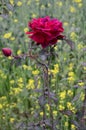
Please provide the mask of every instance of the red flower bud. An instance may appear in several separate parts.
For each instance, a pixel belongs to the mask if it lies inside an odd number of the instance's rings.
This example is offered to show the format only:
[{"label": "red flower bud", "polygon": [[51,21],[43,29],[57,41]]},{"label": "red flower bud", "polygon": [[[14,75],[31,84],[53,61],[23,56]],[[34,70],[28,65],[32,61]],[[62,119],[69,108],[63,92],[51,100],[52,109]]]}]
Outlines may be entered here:
[{"label": "red flower bud", "polygon": [[3,53],[6,57],[11,56],[12,52],[13,51],[9,48],[2,48],[2,51]]}]

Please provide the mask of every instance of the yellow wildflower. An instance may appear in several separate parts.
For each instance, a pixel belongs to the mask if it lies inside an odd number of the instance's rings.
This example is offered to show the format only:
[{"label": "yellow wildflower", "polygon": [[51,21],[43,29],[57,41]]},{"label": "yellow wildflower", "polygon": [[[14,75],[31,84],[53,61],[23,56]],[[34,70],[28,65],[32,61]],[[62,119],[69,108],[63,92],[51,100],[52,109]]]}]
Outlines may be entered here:
[{"label": "yellow wildflower", "polygon": [[58,2],[58,6],[62,7],[63,3],[62,2]]},{"label": "yellow wildflower", "polygon": [[68,77],[68,81],[69,83],[73,83],[75,80],[75,78],[73,77]]},{"label": "yellow wildflower", "polygon": [[35,88],[34,84],[34,80],[33,79],[29,79],[28,82],[28,84],[26,86],[27,89],[34,89]]},{"label": "yellow wildflower", "polygon": [[70,103],[72,102],[67,102],[67,108],[73,112],[74,114],[76,112],[75,107]]},{"label": "yellow wildflower", "polygon": [[70,8],[70,12],[73,13],[77,12],[76,11],[75,7],[71,6]]},{"label": "yellow wildflower", "polygon": [[32,67],[30,66],[28,66],[24,64],[23,66],[22,66],[24,70],[28,69],[26,70],[32,70]]},{"label": "yellow wildflower", "polygon": [[71,72],[72,71],[74,64],[72,63],[70,63],[68,68]]},{"label": "yellow wildflower", "polygon": [[77,3],[78,3],[82,2],[82,0],[72,0]]},{"label": "yellow wildflower", "polygon": [[67,102],[67,107],[69,110],[72,106],[71,102]]},{"label": "yellow wildflower", "polygon": [[75,40],[77,38],[77,34],[75,32],[71,32],[70,36],[72,40]]},{"label": "yellow wildflower", "polygon": [[65,127],[68,127],[68,123],[67,120],[64,124]]},{"label": "yellow wildflower", "polygon": [[68,58],[64,57],[64,61],[68,60],[66,59]]},{"label": "yellow wildflower", "polygon": [[86,67],[84,67],[83,68],[86,72]]},{"label": "yellow wildflower", "polygon": [[68,96],[73,96],[73,94],[72,90],[68,90],[67,92]]},{"label": "yellow wildflower", "polygon": [[22,88],[24,84],[22,83],[18,83],[18,85],[21,89]]},{"label": "yellow wildflower", "polygon": [[16,120],[14,118],[10,118],[10,122],[12,123]]},{"label": "yellow wildflower", "polygon": [[43,116],[43,112],[40,112],[40,116]]},{"label": "yellow wildflower", "polygon": [[19,83],[23,83],[23,78],[21,77],[16,81]]},{"label": "yellow wildflower", "polygon": [[84,87],[84,82],[79,82],[78,85],[82,87],[83,85]]},{"label": "yellow wildflower", "polygon": [[41,5],[40,9],[41,7],[41,9],[45,9],[45,5]]},{"label": "yellow wildflower", "polygon": [[57,51],[58,50],[58,46],[56,46],[53,48]]},{"label": "yellow wildflower", "polygon": [[33,75],[38,75],[39,74],[39,70],[35,70],[33,71],[32,72]]},{"label": "yellow wildflower", "polygon": [[70,82],[74,82],[75,80],[75,76],[74,71],[73,73],[72,71],[68,73],[68,80],[69,84]]},{"label": "yellow wildflower", "polygon": [[79,2],[78,7],[81,8],[83,4],[81,2],[80,4]]},{"label": "yellow wildflower", "polygon": [[5,34],[4,34],[3,38],[8,39],[11,37],[12,33],[10,32]]},{"label": "yellow wildflower", "polygon": [[6,79],[7,77],[7,75],[3,73],[0,75],[3,79]]},{"label": "yellow wildflower", "polygon": [[3,116],[2,119],[5,119],[5,116]]},{"label": "yellow wildflower", "polygon": [[12,11],[9,11],[10,16],[14,15],[13,14]]},{"label": "yellow wildflower", "polygon": [[68,26],[68,22],[64,22],[63,24],[64,26]]},{"label": "yellow wildflower", "polygon": [[81,101],[83,101],[85,97],[85,94],[82,92],[81,91],[80,97]]},{"label": "yellow wildflower", "polygon": [[10,84],[14,84],[16,82],[14,80],[10,80]]},{"label": "yellow wildflower", "polygon": [[66,108],[62,105],[59,105],[58,107],[60,111],[64,110]]},{"label": "yellow wildflower", "polygon": [[52,6],[50,5],[52,4],[48,3],[48,7]]},{"label": "yellow wildflower", "polygon": [[3,107],[1,103],[0,105],[0,109],[4,108]]},{"label": "yellow wildflower", "polygon": [[12,60],[13,58],[14,57],[10,56],[9,55],[8,60]]},{"label": "yellow wildflower", "polygon": [[13,88],[12,90],[15,95],[20,93],[21,91],[22,93],[22,89],[20,88]]},{"label": "yellow wildflower", "polygon": [[50,108],[49,104],[46,104],[46,108],[49,112]]},{"label": "yellow wildflower", "polygon": [[15,40],[15,37],[11,37],[10,40],[13,41]]},{"label": "yellow wildflower", "polygon": [[83,46],[80,42],[80,44],[78,44],[78,48],[79,50],[83,48]]},{"label": "yellow wildflower", "polygon": [[74,77],[75,76],[74,71],[73,73],[72,71],[68,73],[69,78],[70,77]]},{"label": "yellow wildflower", "polygon": [[76,126],[73,124],[71,124],[71,130],[76,130]]},{"label": "yellow wildflower", "polygon": [[10,4],[13,5],[14,5],[14,0],[10,0]]},{"label": "yellow wildflower", "polygon": [[28,66],[24,64],[22,67],[24,68],[22,69],[27,69],[28,67]]},{"label": "yellow wildflower", "polygon": [[27,5],[30,5],[31,3],[31,1],[29,1],[31,0],[27,1]]},{"label": "yellow wildflower", "polygon": [[23,51],[19,50],[17,51],[17,55],[19,55],[23,53],[21,52]]},{"label": "yellow wildflower", "polygon": [[22,6],[22,2],[20,1],[18,1],[17,4],[17,6]]},{"label": "yellow wildflower", "polygon": [[54,69],[59,71],[59,66],[60,65],[56,64],[54,65]]},{"label": "yellow wildflower", "polygon": [[66,91],[65,90],[61,92],[60,93],[59,95],[60,99],[62,99],[62,100],[66,98]]},{"label": "yellow wildflower", "polygon": [[17,106],[17,104],[16,103],[12,103],[11,106],[13,108]]},{"label": "yellow wildflower", "polygon": [[56,74],[59,72],[59,66],[60,65],[56,64],[54,65],[54,69],[51,69],[50,72],[55,75]]},{"label": "yellow wildflower", "polygon": [[18,19],[14,19],[14,22],[17,23],[18,21]]},{"label": "yellow wildflower", "polygon": [[53,112],[54,117],[55,116],[57,116],[57,111],[55,109]]},{"label": "yellow wildflower", "polygon": [[32,14],[32,18],[36,18],[38,16],[36,14]]},{"label": "yellow wildflower", "polygon": [[26,28],[24,28],[24,32],[27,32],[29,30],[26,26]]},{"label": "yellow wildflower", "polygon": [[6,100],[7,99],[6,96],[2,96],[1,98],[0,96],[0,100]]}]

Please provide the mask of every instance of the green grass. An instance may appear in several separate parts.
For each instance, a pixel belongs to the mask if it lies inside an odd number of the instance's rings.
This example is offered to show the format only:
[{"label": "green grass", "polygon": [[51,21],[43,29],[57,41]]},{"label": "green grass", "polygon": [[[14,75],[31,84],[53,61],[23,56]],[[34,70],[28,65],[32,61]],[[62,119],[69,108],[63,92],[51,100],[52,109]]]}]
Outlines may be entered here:
[{"label": "green grass", "polygon": [[[57,126],[58,130],[85,130],[86,126],[82,128],[78,128],[78,125],[82,126],[81,122],[82,118],[86,118],[86,115],[83,114],[83,105],[85,101],[86,76],[86,45],[85,41],[86,29],[86,0],[81,0],[81,2],[74,2],[74,0],[33,0],[21,0],[21,6],[18,6],[18,0],[15,0],[13,5],[10,4],[9,0],[5,0],[0,3],[0,130],[27,130],[28,123],[41,121],[43,117],[43,111],[38,103],[38,99],[42,92],[36,92],[35,89],[42,89],[43,85],[42,68],[37,64],[35,60],[31,60],[30,58],[23,59],[13,60],[4,56],[3,55],[1,50],[5,47],[10,47],[13,51],[13,55],[19,55],[22,53],[27,53],[29,48],[28,49],[28,45],[32,41],[26,36],[25,32],[28,26],[28,22],[34,17],[42,17],[48,15],[57,18],[63,22],[64,30],[64,35],[69,39],[73,41],[75,47],[72,51],[70,47],[65,41],[59,41],[54,49],[55,53],[59,55],[55,58],[50,65],[50,70],[52,74],[50,84],[50,89],[55,95],[59,102],[55,104],[52,100],[52,108],[54,119],[57,120]],[[47,102],[45,106],[46,108],[46,114],[49,120],[50,116],[49,114],[50,112],[49,105]],[[37,48],[32,50],[34,54],[38,53],[40,49]],[[11,36],[8,36],[8,33],[11,33]],[[58,67],[55,69],[54,64]],[[18,128],[22,124],[22,128]],[[41,128],[37,129],[35,130],[41,130]],[[5,33],[7,35],[7,39],[6,37]],[[47,126],[47,130],[49,129]],[[78,1],[80,0],[75,0]],[[57,69],[57,74],[56,72]]]}]

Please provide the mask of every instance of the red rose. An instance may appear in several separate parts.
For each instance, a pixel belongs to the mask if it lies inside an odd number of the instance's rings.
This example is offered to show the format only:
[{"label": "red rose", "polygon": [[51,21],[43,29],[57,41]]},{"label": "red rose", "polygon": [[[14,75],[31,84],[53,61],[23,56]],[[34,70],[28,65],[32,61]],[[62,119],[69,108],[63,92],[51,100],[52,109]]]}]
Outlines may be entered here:
[{"label": "red rose", "polygon": [[4,55],[8,57],[9,56],[11,56],[12,52],[13,51],[9,48],[2,48],[2,51]]},{"label": "red rose", "polygon": [[57,39],[62,39],[64,36],[61,34],[64,30],[62,24],[62,22],[55,18],[50,19],[50,18],[51,17],[47,16],[43,18],[36,18],[32,19],[32,21],[28,23],[29,28],[30,26],[31,31],[26,33],[27,34],[28,34],[30,38],[38,44],[38,45],[41,44],[43,48],[44,48],[50,45],[57,44],[55,43],[59,40]]}]

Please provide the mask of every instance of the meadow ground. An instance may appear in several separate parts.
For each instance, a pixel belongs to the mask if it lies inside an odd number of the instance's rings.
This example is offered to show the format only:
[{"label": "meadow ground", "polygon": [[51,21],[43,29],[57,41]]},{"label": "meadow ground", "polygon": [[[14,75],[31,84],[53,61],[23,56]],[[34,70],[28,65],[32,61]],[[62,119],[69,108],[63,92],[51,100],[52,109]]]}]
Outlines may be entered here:
[{"label": "meadow ground", "polygon": [[[21,1],[15,0],[1,0],[0,3],[0,130],[51,130],[52,115],[53,117],[53,121],[55,128],[52,130],[86,130],[86,0],[19,0]],[[74,49],[71,49],[69,45],[64,41],[59,40],[57,44],[54,48],[54,52],[59,56],[52,57],[52,62],[50,62],[48,75],[50,76],[49,87],[51,92],[51,105],[47,102],[43,101],[48,99],[43,97],[42,96],[42,91],[44,84],[44,80],[47,80],[43,76],[43,70],[39,64],[35,60],[31,60],[29,57],[25,57],[16,59],[14,59],[10,56],[6,58],[2,53],[2,48],[8,47],[13,50],[13,55],[19,56],[22,54],[27,53],[30,48],[30,43],[32,42],[25,33],[29,30],[28,27],[28,22],[33,18],[43,17],[44,16],[49,16],[54,18],[58,18],[59,20],[63,22],[64,31],[64,35],[69,39],[71,39],[74,43]],[[32,52],[35,56],[42,49],[37,47],[32,49]],[[41,123],[41,119],[43,122],[44,112],[46,116],[46,121]],[[38,60],[42,62],[40,55]]]}]

